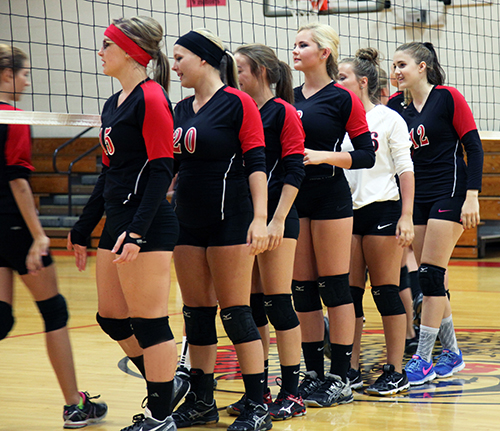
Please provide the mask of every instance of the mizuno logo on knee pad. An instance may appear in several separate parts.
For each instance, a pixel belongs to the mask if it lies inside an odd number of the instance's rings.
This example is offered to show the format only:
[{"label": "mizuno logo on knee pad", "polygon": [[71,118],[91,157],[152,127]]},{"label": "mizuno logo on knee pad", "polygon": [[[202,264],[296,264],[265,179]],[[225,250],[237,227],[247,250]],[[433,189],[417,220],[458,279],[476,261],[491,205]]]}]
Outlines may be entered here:
[{"label": "mizuno logo on knee pad", "polygon": [[232,318],[232,317],[231,313],[227,313],[229,314],[223,314],[221,315],[223,320],[226,321],[231,320]]},{"label": "mizuno logo on knee pad", "polygon": [[325,288],[326,286],[326,282],[322,281],[318,281],[318,287],[321,288]]}]

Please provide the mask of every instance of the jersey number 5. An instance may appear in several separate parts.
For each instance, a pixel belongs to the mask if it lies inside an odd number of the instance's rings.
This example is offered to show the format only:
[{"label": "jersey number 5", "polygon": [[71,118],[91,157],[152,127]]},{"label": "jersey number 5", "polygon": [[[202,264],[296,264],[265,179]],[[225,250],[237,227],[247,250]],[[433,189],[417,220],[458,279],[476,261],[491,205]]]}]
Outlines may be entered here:
[{"label": "jersey number 5", "polygon": [[421,124],[420,124],[417,129],[418,140],[419,142],[416,141],[415,133],[414,132],[414,128],[411,129],[410,133],[410,137],[413,144],[413,149],[417,149],[424,146],[429,145],[429,141],[425,133],[425,127]]},{"label": "jersey number 5", "polygon": [[[195,153],[196,147],[196,143],[197,131],[195,127],[190,127],[186,132],[184,138],[184,146],[187,151],[191,154]],[[182,154],[181,140],[183,133],[181,126],[174,131],[174,139],[173,150],[174,154]]]}]

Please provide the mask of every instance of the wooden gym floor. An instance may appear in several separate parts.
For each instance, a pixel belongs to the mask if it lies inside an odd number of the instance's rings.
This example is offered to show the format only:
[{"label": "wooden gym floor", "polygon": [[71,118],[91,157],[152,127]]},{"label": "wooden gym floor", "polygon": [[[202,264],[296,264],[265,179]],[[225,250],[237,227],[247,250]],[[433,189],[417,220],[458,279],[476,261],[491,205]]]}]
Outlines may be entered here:
[{"label": "wooden gym floor", "polygon": [[[309,408],[306,416],[282,422],[273,422],[273,429],[278,431],[353,430],[419,430],[500,430],[500,249],[488,250],[487,258],[480,261],[453,261],[449,273],[454,321],[460,346],[467,364],[464,370],[451,378],[437,380],[396,397],[377,398],[356,391],[354,403],[333,408],[317,409]],[[59,255],[55,258],[58,270],[60,289],[67,299],[71,315],[69,325],[80,388],[100,397],[109,404],[109,414],[103,422],[89,427],[89,431],[116,431],[131,424],[131,416],[142,411],[140,405],[145,393],[144,381],[128,365],[120,348],[102,332],[96,323],[95,258],[90,258],[90,266],[83,274],[77,271],[71,256]],[[42,322],[27,291],[16,278],[15,305],[16,325],[8,338],[0,342],[0,431],[49,431],[62,429],[62,408],[64,402],[46,355]],[[224,407],[240,398],[243,385],[239,377],[235,353],[218,320],[220,337],[216,377],[218,381],[216,400],[221,411],[219,424],[194,428],[226,429],[233,420],[225,411]],[[370,295],[365,295],[366,320],[362,364],[365,383],[374,379],[384,359],[382,325]],[[171,324],[177,341],[182,340],[182,302],[174,275],[170,304]],[[269,382],[274,397],[279,389],[274,380],[279,373],[276,344],[271,345]]]}]

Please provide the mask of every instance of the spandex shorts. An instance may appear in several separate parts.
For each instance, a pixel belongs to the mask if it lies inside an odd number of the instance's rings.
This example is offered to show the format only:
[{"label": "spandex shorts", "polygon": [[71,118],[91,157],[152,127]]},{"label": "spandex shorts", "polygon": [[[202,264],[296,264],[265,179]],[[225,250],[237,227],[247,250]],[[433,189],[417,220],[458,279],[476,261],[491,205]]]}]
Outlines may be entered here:
[{"label": "spandex shorts", "polygon": [[[10,268],[16,271],[21,275],[26,275],[28,272],[26,265],[26,258],[33,241],[31,234],[21,215],[9,214],[0,215],[0,267],[5,267]],[[42,263],[44,267],[50,266],[53,262],[49,253],[47,256],[42,256]]]}]

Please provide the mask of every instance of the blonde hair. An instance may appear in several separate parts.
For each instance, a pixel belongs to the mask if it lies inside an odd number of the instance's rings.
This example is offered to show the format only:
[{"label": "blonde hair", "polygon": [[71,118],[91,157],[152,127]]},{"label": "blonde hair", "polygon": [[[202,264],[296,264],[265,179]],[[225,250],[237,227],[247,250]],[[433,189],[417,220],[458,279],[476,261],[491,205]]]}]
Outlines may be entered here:
[{"label": "blonde hair", "polygon": [[19,48],[11,46],[4,44],[0,44],[0,73],[7,69],[12,69],[12,72],[15,74],[20,70],[26,67],[26,62],[28,58],[27,54]]},{"label": "blonde hair", "polygon": [[219,37],[209,30],[204,28],[192,30],[200,34],[209,40],[220,48],[224,53],[220,66],[219,70],[221,79],[225,84],[234,88],[239,89],[238,72],[236,62],[232,53],[227,50],[224,45],[222,41]]},{"label": "blonde hair", "polygon": [[338,61],[340,40],[338,34],[331,26],[317,22],[313,22],[300,26],[297,32],[298,33],[305,30],[311,30],[312,40],[318,45],[319,49],[330,49],[330,54],[327,59],[326,65],[327,73],[331,78],[336,80],[338,76]]},{"label": "blonde hair", "polygon": [[137,16],[130,18],[121,18],[113,20],[113,24],[117,27],[127,36],[131,39],[141,48],[149,54],[155,60],[156,64],[153,70],[153,79],[165,88],[168,93],[170,82],[170,67],[168,59],[165,54],[161,51],[161,45],[163,41],[163,28],[155,19],[145,16]]}]

